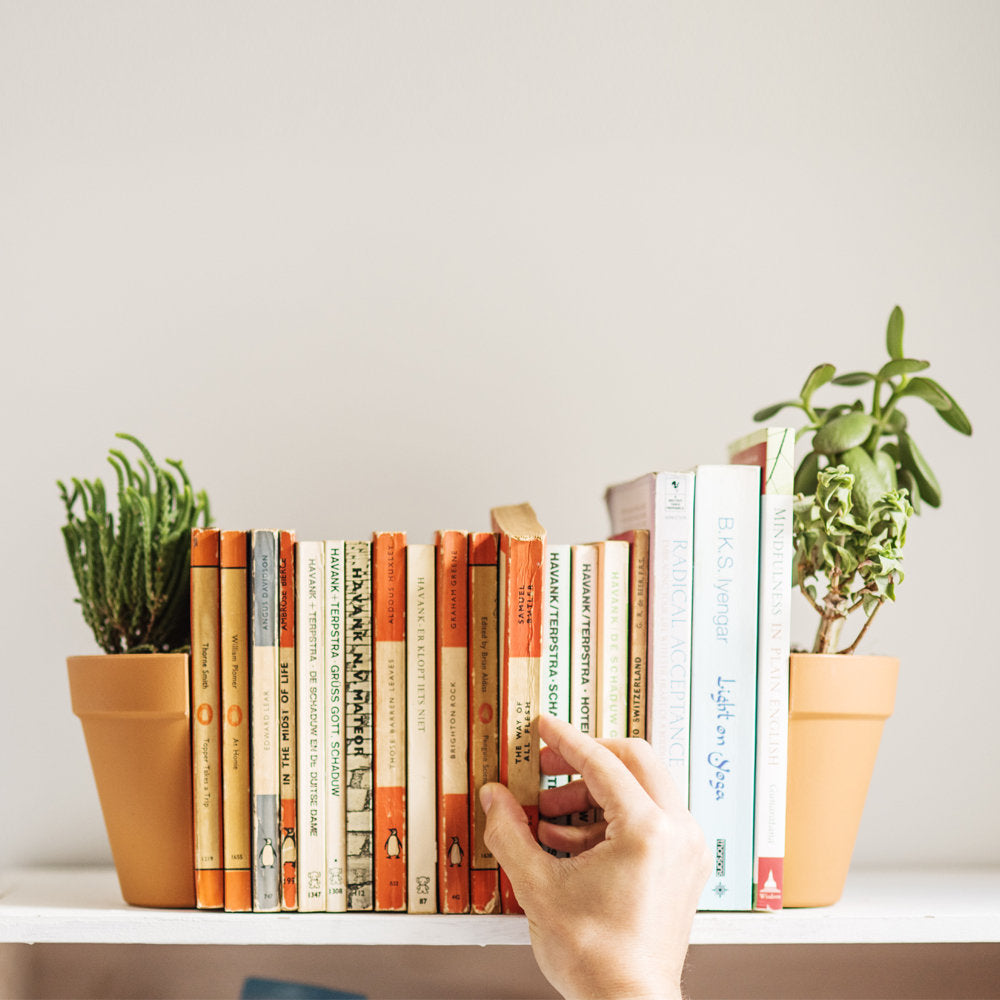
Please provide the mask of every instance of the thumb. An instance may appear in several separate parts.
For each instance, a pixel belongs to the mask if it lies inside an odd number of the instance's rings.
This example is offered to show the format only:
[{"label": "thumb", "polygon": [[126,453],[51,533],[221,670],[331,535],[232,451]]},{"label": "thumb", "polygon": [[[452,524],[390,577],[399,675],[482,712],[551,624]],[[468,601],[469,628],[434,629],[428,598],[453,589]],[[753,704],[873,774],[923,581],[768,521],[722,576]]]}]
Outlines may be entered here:
[{"label": "thumb", "polygon": [[484,832],[484,840],[487,847],[507,874],[518,897],[532,884],[536,885],[550,857],[536,841],[531,831],[526,813],[506,786],[498,783],[487,783],[480,789],[480,800],[486,813],[486,826]]}]

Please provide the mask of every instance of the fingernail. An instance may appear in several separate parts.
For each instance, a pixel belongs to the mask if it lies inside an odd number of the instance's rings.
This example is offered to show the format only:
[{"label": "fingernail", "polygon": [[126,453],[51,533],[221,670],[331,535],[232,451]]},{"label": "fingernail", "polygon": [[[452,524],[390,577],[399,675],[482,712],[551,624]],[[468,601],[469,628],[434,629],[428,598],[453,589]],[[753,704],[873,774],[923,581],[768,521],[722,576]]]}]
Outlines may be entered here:
[{"label": "fingernail", "polygon": [[480,801],[484,810],[488,813],[490,808],[493,797],[493,793],[492,788],[488,785],[483,785],[480,790]]}]

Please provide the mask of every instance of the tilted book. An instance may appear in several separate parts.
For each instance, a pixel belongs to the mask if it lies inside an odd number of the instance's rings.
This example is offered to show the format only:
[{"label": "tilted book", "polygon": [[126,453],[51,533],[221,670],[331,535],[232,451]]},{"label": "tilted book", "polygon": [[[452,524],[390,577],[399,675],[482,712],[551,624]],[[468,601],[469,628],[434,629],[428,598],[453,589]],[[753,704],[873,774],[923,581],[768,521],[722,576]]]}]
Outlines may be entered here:
[{"label": "tilted book", "polygon": [[436,533],[437,677],[438,873],[439,911],[443,913],[467,913],[470,907],[469,853],[468,675],[468,549],[467,532],[447,530]]},{"label": "tilted book", "polygon": [[280,791],[279,814],[281,843],[280,850],[281,876],[281,909],[288,911],[297,910],[297,880],[296,876],[297,854],[296,835],[297,829],[296,724],[295,593],[294,553],[295,533],[287,530],[279,533],[278,581],[279,595],[278,617],[279,725],[279,785]]},{"label": "tilted book", "polygon": [[628,734],[628,699],[629,693],[628,652],[629,547],[627,541],[607,540],[596,544],[598,555],[597,598],[597,685],[598,693],[597,736],[604,738],[626,738]]},{"label": "tilted book", "polygon": [[705,834],[714,866],[698,906],[707,910],[750,910],[751,904],[756,702],[760,468],[738,465],[702,465],[696,469],[694,566],[691,758],[691,812]]},{"label": "tilted book", "polygon": [[372,643],[371,546],[368,541],[347,541],[345,545],[345,592],[347,635],[345,645],[345,673],[346,695],[345,712],[346,746],[347,902],[349,911],[371,911],[374,906],[373,712]]},{"label": "tilted book", "polygon": [[298,541],[296,545],[296,658],[298,678],[297,697],[297,806],[298,810],[297,839],[298,909],[303,912],[324,912],[326,903],[326,835],[325,831],[326,743],[326,683],[324,630],[325,616],[325,554],[323,541]]},{"label": "tilted book", "polygon": [[220,710],[221,704],[221,672],[219,530],[215,528],[193,528],[191,534],[190,591],[192,744],[196,904],[198,908],[214,909],[223,908],[224,901]]},{"label": "tilted book", "polygon": [[757,702],[753,907],[758,910],[779,910],[783,904],[783,863],[785,846],[789,681],[790,626],[794,562],[794,544],[792,531],[795,433],[792,428],[770,427],[756,431],[730,446],[730,462],[757,466],[762,469]]},{"label": "tilted book", "polygon": [[695,477],[693,472],[656,472],[607,488],[606,499],[613,535],[641,527],[650,531],[650,563],[647,678],[647,737],[661,762],[667,765],[684,798],[688,798],[690,762],[691,607]]},{"label": "tilted book", "polygon": [[[530,504],[496,507],[491,511],[492,527],[500,535],[498,616],[500,643],[500,781],[506,784],[526,813],[532,833],[537,836],[540,776],[537,719],[540,707],[540,689],[542,620],[545,613],[545,533]],[[501,868],[500,883],[502,913],[522,913],[510,882]]]},{"label": "tilted book", "polygon": [[407,907],[406,848],[406,805],[405,578],[406,537],[403,532],[376,532],[373,537],[372,579],[374,614],[375,757],[374,761],[375,885],[375,909],[382,911],[405,911]]},{"label": "tilted book", "polygon": [[628,542],[630,547],[629,657],[629,737],[646,739],[646,700],[648,621],[649,555],[649,531],[645,529],[634,529],[615,537]]},{"label": "tilted book", "polygon": [[435,546],[428,544],[409,544],[407,550],[407,777],[408,827],[407,904],[409,913],[437,913],[437,846],[436,741],[435,618]]},{"label": "tilted book", "polygon": [[470,880],[471,912],[479,914],[500,913],[498,862],[484,843],[486,816],[479,799],[479,791],[484,784],[499,780],[499,728],[498,570],[499,538],[494,532],[474,532],[469,535],[469,575],[468,579],[469,633],[469,806],[471,851]]},{"label": "tilted book", "polygon": [[249,641],[248,624],[247,532],[225,530],[220,533],[220,615],[222,642],[222,758],[224,877],[224,906],[227,911],[246,912],[252,909],[251,863],[250,754],[250,710],[248,652]]},{"label": "tilted book", "polygon": [[345,912],[347,907],[346,870],[346,800],[344,783],[345,751],[344,679],[345,661],[345,546],[344,540],[328,540],[324,542],[325,565],[325,613],[326,739],[325,743],[326,763],[325,773],[326,843],[326,912]]},{"label": "tilted book", "polygon": [[253,909],[257,912],[279,911],[281,907],[279,849],[280,842],[278,812],[279,781],[278,768],[278,664],[277,623],[278,601],[277,554],[278,532],[269,530],[254,530],[251,535],[252,559],[251,615],[252,629],[251,664],[251,716],[253,844]]}]

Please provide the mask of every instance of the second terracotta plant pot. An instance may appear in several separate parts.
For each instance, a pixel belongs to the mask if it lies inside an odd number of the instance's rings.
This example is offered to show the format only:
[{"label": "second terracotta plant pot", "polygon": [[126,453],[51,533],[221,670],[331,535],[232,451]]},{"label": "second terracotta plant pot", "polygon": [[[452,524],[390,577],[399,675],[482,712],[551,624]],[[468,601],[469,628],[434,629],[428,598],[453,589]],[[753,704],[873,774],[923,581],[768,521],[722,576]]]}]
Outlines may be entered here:
[{"label": "second terracotta plant pot", "polygon": [[154,907],[193,907],[195,903],[193,864],[192,782],[188,682],[188,658],[186,654],[125,654],[69,657],[67,661],[73,710],[82,724],[122,895],[129,904]]},{"label": "second terracotta plant pot", "polygon": [[824,654],[791,654],[786,841],[783,888],[784,905],[794,907],[830,905],[841,898],[884,725],[893,710],[900,661],[892,657]]}]

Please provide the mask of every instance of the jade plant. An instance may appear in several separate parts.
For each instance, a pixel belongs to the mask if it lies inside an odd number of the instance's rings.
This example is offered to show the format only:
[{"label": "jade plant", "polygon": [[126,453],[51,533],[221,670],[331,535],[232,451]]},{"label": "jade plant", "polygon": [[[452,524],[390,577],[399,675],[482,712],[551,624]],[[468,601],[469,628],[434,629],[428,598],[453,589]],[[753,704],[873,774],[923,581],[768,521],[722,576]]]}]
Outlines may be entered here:
[{"label": "jade plant", "polygon": [[[930,362],[907,357],[903,349],[904,312],[897,306],[891,311],[886,332],[887,361],[876,371],[853,371],[837,376],[834,364],[818,364],[806,379],[797,398],[768,406],[754,414],[755,421],[766,421],[788,406],[802,410],[807,422],[797,431],[797,440],[812,434],[811,445],[796,471],[793,531],[796,553],[796,584],[820,617],[812,652],[833,652],[847,616],[859,611],[863,622],[853,641],[838,652],[853,654],[882,604],[895,598],[896,585],[903,579],[901,562],[908,518],[924,506],[939,507],[942,495],[938,480],[912,437],[902,407],[917,399],[930,405],[950,427],[967,436],[973,433],[970,421],[956,401],[939,383],[923,374]],[[846,388],[871,385],[870,401],[854,400],[823,407],[813,404],[814,393],[828,383]]]},{"label": "jade plant", "polygon": [[120,433],[115,436],[131,443],[140,454],[134,465],[121,449],[110,448],[108,459],[117,477],[117,514],[109,508],[107,492],[101,479],[71,479],[72,489],[57,481],[68,519],[62,530],[79,596],[76,600],[101,649],[108,653],[181,652],[189,647],[190,540],[192,527],[207,526],[211,520],[208,497],[204,491],[194,491],[181,461],[166,458],[166,469],[155,461],[148,448],[133,435]]}]

